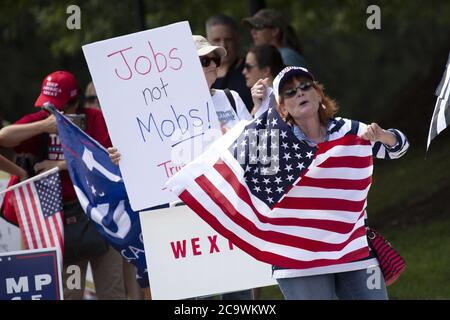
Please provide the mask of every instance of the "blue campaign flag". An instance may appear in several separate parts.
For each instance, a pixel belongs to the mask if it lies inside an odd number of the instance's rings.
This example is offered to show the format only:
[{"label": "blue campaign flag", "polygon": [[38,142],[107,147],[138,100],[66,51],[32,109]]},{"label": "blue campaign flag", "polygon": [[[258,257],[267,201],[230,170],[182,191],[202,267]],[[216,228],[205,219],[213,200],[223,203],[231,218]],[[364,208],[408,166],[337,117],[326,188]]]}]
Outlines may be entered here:
[{"label": "blue campaign flag", "polygon": [[101,234],[124,258],[132,263],[137,267],[138,281],[141,287],[148,287],[147,271],[139,214],[131,209],[123,180],[118,166],[112,163],[105,148],[76,126],[66,117],[56,110],[52,110],[57,120],[58,131],[70,176],[79,200],[85,212],[96,225],[97,229]]}]

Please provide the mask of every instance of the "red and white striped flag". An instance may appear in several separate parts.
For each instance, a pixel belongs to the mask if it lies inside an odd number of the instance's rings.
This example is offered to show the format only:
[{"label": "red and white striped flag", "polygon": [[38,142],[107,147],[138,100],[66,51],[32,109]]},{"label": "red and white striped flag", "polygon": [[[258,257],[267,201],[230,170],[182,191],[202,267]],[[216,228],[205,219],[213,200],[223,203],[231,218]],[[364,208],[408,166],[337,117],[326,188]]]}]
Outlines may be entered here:
[{"label": "red and white striped flag", "polygon": [[26,249],[35,249],[55,247],[62,262],[64,243],[64,239],[62,209],[62,195],[60,179],[58,171],[56,167],[55,169],[31,178],[21,183],[10,188],[12,194],[11,199],[15,208],[24,243]]},{"label": "red and white striped flag", "polygon": [[[280,267],[302,269],[330,266],[368,258],[369,252],[364,221],[367,195],[371,184],[372,168],[372,145],[355,134],[349,134],[335,140],[322,143],[315,148],[295,138],[291,130],[279,117],[278,113],[270,109],[267,114],[247,125],[241,124],[216,142],[203,155],[186,166],[166,184],[187,205],[214,229],[256,259]],[[265,148],[271,152],[264,153]]]}]

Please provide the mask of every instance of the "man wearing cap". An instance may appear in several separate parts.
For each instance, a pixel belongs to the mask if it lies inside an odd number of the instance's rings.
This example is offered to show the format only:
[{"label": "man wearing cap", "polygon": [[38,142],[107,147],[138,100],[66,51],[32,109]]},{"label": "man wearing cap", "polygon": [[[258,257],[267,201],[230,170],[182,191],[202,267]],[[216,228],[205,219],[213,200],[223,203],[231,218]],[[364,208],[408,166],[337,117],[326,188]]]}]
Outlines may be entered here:
[{"label": "man wearing cap", "polygon": [[286,66],[291,66],[306,67],[306,63],[305,60],[301,54],[301,49],[293,27],[286,22],[286,18],[278,11],[271,9],[260,9],[254,16],[246,18],[242,20],[243,24],[250,28],[254,44],[255,45],[270,44],[275,46],[279,51]]},{"label": "man wearing cap", "polygon": [[[28,158],[31,165],[29,174],[34,175],[59,166],[61,179],[64,216],[65,220],[64,225],[66,230],[68,222],[67,212],[75,212],[74,216],[85,215],[79,203],[69,175],[62,147],[57,132],[56,118],[44,109],[38,111],[24,116],[15,123],[0,130],[0,139],[5,147],[13,147],[17,154]],[[41,88],[41,93],[35,103],[35,107],[39,108],[51,105],[68,116],[76,116],[76,119],[81,119],[78,124],[86,133],[96,140],[106,148],[112,146],[103,116],[100,110],[92,108],[82,108],[79,103],[79,88],[74,75],[66,71],[57,71],[48,75],[43,81]],[[125,299],[122,271],[122,257],[114,250],[107,250],[107,252],[97,256],[74,262],[81,268],[81,288],[70,290],[66,287],[68,274],[65,269],[69,266],[64,262],[63,275],[64,299],[81,299],[83,295],[85,275],[88,261],[90,261],[93,270],[97,295],[99,299]],[[69,220],[74,223],[74,219]]]}]

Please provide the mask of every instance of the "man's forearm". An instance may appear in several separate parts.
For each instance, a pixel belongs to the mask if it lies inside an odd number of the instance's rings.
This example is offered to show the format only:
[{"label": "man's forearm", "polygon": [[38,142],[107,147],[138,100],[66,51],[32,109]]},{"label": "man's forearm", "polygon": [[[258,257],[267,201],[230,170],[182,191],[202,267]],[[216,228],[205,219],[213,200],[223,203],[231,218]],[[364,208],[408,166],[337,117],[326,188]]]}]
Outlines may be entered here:
[{"label": "man's forearm", "polygon": [[0,145],[6,147],[14,147],[18,145],[22,142],[30,138],[40,134],[44,132],[43,127],[40,121],[32,123],[26,124],[15,124],[7,126],[0,130]]}]

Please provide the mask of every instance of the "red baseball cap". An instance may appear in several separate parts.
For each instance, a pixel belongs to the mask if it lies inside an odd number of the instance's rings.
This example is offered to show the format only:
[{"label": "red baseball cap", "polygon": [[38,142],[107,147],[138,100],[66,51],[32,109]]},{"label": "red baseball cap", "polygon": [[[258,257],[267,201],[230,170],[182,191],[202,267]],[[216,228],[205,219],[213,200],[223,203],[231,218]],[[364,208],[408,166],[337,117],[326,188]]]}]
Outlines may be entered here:
[{"label": "red baseball cap", "polygon": [[72,73],[65,71],[57,71],[52,73],[45,77],[42,84],[41,89],[41,93],[35,103],[35,107],[41,107],[50,104],[55,106],[58,110],[62,110],[62,109],[71,99],[79,95],[79,90],[78,85],[76,79]]}]

